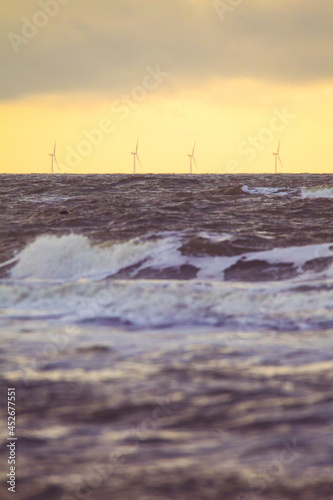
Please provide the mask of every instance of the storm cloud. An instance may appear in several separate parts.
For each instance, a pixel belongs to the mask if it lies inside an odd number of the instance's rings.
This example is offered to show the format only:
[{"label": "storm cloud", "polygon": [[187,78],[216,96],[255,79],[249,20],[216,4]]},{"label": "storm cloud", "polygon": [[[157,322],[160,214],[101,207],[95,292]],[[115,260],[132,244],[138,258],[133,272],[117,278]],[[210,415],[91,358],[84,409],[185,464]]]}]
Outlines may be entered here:
[{"label": "storm cloud", "polygon": [[246,78],[292,84],[310,83],[314,81],[331,79],[333,75],[332,42],[333,9],[331,0],[252,1],[158,0],[41,0],[37,2],[19,0],[2,8],[1,29],[2,34],[0,99],[10,99],[28,95],[68,92],[105,92],[111,95],[127,90],[141,82],[148,65],[169,72],[168,84],[171,92],[178,86],[196,87],[215,79]]}]

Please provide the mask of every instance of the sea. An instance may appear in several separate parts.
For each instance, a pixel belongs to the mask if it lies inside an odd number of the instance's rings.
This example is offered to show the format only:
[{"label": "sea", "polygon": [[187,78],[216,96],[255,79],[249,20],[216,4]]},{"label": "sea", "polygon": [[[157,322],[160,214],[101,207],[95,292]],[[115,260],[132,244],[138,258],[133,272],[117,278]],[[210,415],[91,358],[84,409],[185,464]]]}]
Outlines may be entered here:
[{"label": "sea", "polygon": [[[1,442],[1,499],[36,500],[259,500],[333,500],[333,175],[51,175],[0,175],[0,220]],[[8,490],[7,388],[16,393],[16,446],[15,495]]]}]

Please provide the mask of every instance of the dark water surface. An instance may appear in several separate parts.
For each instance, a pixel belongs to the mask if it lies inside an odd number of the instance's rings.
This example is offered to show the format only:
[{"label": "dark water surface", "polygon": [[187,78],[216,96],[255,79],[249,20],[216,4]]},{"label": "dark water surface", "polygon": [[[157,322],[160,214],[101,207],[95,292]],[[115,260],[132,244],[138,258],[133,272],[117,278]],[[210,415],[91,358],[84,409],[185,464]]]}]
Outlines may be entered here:
[{"label": "dark water surface", "polygon": [[[16,497],[21,500],[83,500],[228,499],[240,500],[265,499],[333,499],[333,314],[333,177],[328,175],[146,176],[0,175],[0,271],[1,385],[5,399],[8,386],[17,388],[18,483]],[[1,457],[4,468],[0,498],[14,497],[6,491],[7,456],[5,427]],[[2,410],[1,423],[6,422],[6,409]]]}]

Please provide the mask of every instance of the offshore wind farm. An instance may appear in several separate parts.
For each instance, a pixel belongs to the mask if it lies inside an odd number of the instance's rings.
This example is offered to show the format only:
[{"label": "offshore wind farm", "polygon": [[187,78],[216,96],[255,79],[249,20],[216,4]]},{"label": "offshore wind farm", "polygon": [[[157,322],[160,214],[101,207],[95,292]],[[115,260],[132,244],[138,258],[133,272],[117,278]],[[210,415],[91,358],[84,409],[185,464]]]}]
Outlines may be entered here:
[{"label": "offshore wind farm", "polygon": [[[137,139],[135,151],[131,152],[133,159],[133,175],[137,174],[137,162],[142,170],[142,165],[138,153],[139,139]],[[193,148],[191,153],[187,155],[189,157],[190,163],[189,173],[193,175],[193,165],[195,165],[196,173],[200,173],[199,172],[198,166],[195,158],[196,140],[193,145]],[[274,173],[277,174],[278,172],[278,162],[282,167],[284,166],[281,159],[280,154],[280,146],[281,142],[280,140],[277,147],[277,151],[272,153],[275,159],[274,166],[275,164]],[[56,143],[55,141],[53,153],[49,153],[52,159],[51,162],[51,174],[55,173],[54,172],[54,167],[53,163],[56,162],[58,172],[59,174],[60,170],[56,157],[55,153],[56,149]]]}]

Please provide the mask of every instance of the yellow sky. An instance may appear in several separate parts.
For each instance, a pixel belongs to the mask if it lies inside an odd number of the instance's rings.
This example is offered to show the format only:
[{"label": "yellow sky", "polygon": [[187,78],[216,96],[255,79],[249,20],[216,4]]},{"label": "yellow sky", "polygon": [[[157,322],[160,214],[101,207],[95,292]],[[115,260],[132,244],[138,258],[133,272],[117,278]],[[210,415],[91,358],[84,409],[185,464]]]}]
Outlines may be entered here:
[{"label": "yellow sky", "polygon": [[333,172],[332,123],[333,99],[330,85],[321,84],[311,85],[305,88],[280,88],[248,81],[216,82],[198,92],[183,92],[174,96],[153,93],[140,103],[133,101],[119,111],[120,105],[113,99],[102,98],[96,95],[48,95],[11,101],[1,105],[1,172],[6,173],[45,173],[50,171],[50,158],[47,154],[53,150],[53,141],[57,139],[57,157],[63,173],[127,173],[132,171],[132,157],[129,153],[135,149],[136,139],[140,138],[139,151],[142,168],[137,169],[139,173],[188,173],[189,161],[187,156],[196,140],[196,159],[200,173],[228,173],[273,172],[274,163],[273,152],[281,139],[281,157],[284,164],[284,172]]},{"label": "yellow sky", "polygon": [[[55,16],[29,40],[16,47],[19,53],[13,54],[13,38],[7,40],[3,66],[8,68],[0,92],[1,126],[0,173],[45,173],[50,171],[51,160],[48,155],[57,139],[57,155],[61,173],[130,173],[133,168],[132,152],[139,137],[140,173],[185,173],[189,171],[189,154],[196,140],[196,159],[200,173],[273,173],[274,167],[273,152],[281,139],[281,156],[286,173],[333,173],[332,123],[333,101],[332,82],[326,60],[318,60],[327,48],[327,39],[322,34],[325,30],[325,13],[318,7],[318,38],[315,46],[309,37],[309,47],[313,47],[314,54],[300,50],[302,43],[307,43],[307,34],[301,25],[289,43],[290,55],[285,47],[278,50],[269,29],[262,40],[257,34],[259,25],[280,11],[271,12],[258,0],[252,1],[257,10],[242,10],[242,5],[224,13],[224,19],[202,2],[181,1],[161,2],[160,10],[149,0],[144,0],[140,12],[143,29],[135,32],[134,40],[124,39],[123,33],[135,31],[132,19],[127,16],[125,6],[138,5],[129,0],[122,4],[116,1],[118,10],[109,18],[75,10],[75,0],[68,4],[63,0]],[[34,2],[20,3],[27,10],[8,9],[4,33],[19,33],[22,28],[21,14],[35,22],[34,13],[39,12]],[[175,18],[174,33],[162,23],[147,36],[144,24],[152,17],[161,23],[167,15]],[[298,27],[300,1],[294,0],[294,23]],[[55,37],[55,28],[63,28],[65,43]],[[277,74],[270,60],[274,55],[279,58]],[[52,76],[51,56],[56,62],[57,71]],[[191,39],[194,25],[202,31]],[[280,5],[282,24],[285,14],[283,1]],[[88,0],[84,0],[86,6],[93,9],[95,4]],[[107,10],[109,4],[101,1],[100,6]],[[73,45],[80,51],[71,53]],[[222,48],[225,53],[219,58]]]}]

